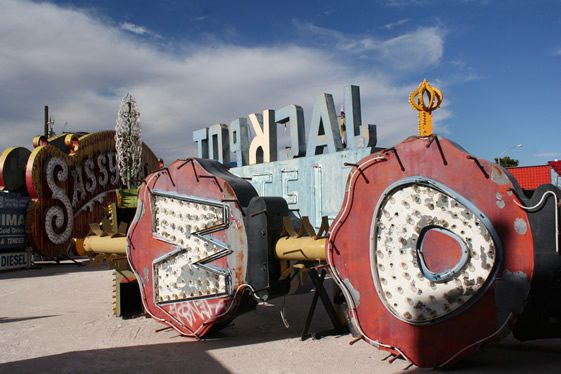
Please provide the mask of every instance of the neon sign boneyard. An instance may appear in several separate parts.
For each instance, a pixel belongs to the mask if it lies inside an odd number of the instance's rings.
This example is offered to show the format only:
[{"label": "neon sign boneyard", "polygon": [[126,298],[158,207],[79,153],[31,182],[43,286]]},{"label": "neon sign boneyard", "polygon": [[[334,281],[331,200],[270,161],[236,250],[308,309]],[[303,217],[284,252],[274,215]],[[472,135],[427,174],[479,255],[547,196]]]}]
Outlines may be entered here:
[{"label": "neon sign boneyard", "polygon": [[[512,332],[514,337],[521,340],[560,337],[561,301],[551,295],[558,294],[561,277],[559,222],[561,190],[553,185],[543,185],[531,194],[522,190],[505,168],[473,156],[446,138],[431,134],[431,114],[442,102],[442,94],[425,81],[412,93],[410,102],[420,113],[419,136],[410,137],[389,149],[376,149],[352,163],[347,156],[368,150],[328,153],[342,149],[331,98],[325,94],[316,99],[308,145],[304,148],[301,109],[295,106],[248,116],[257,136],[250,143],[242,120],[234,121],[229,130],[224,124],[201,130],[194,136],[200,152],[227,164],[230,145],[240,165],[276,160],[276,124],[285,122],[291,125],[292,148],[285,156],[293,159],[229,169],[245,178],[230,173],[220,162],[198,159],[177,160],[164,171],[157,172],[141,187],[137,214],[128,233],[128,258],[140,284],[146,311],[185,335],[201,337],[214,327],[227,324],[250,299],[242,297],[246,292],[259,302],[287,294],[283,267],[290,270],[290,264],[280,263],[288,259],[300,262],[299,267],[325,258],[332,277],[343,293],[350,322],[357,337],[392,354],[391,363],[399,356],[422,368],[447,367],[484,344]],[[324,196],[333,202],[340,193],[345,195],[330,226],[326,218],[316,232],[306,214],[299,220],[300,231],[293,227],[294,211],[302,213],[305,209],[288,209],[292,205],[303,207],[301,196],[309,196],[314,204]],[[292,193],[284,188],[274,195],[265,196],[254,177],[266,177],[268,185],[286,186],[282,180],[303,180],[310,189]],[[352,134],[346,143],[355,148],[358,140],[372,140],[357,131],[356,121],[346,124]],[[185,240],[200,233],[220,244],[221,251],[202,242],[192,245]],[[321,298],[336,329],[339,321],[325,295]],[[192,217],[207,217],[212,225],[192,228]],[[218,270],[225,276],[206,277],[209,273],[190,271],[194,268]],[[306,269],[313,279],[319,279],[316,266]],[[217,221],[211,207],[225,207]],[[318,280],[314,281],[318,294],[325,291]],[[348,179],[333,178],[347,169]],[[340,188],[324,189],[324,180]],[[354,108],[345,112],[347,118],[355,117]],[[250,169],[250,178],[242,174],[241,169]],[[157,204],[162,195],[168,199],[165,204]]]},{"label": "neon sign boneyard", "polygon": [[[91,210],[93,205],[96,201],[96,197],[101,198],[100,194],[105,194],[109,191],[117,189],[120,181],[114,152],[104,152],[87,159],[80,165],[69,167],[64,157],[52,157],[47,160],[46,175],[48,191],[46,193],[51,195],[51,204],[47,209],[45,217],[45,231],[49,240],[55,244],[62,244],[68,241],[71,237],[73,229],[73,215],[83,209]],[[67,184],[67,188],[60,187],[61,184]],[[31,197],[40,197],[32,193]]]},{"label": "neon sign boneyard", "polygon": [[[26,193],[32,198],[26,218],[26,227],[29,243],[42,256],[54,257],[66,253],[73,237],[77,239],[86,235],[92,222],[98,222],[102,219],[106,205],[116,200],[115,191],[121,186],[115,152],[115,131],[105,131],[80,136],[64,135],[65,139],[49,139],[49,145],[37,146],[30,155],[23,152],[15,155],[16,148],[5,151],[0,166],[0,173],[3,177],[4,186],[25,184]],[[144,146],[142,154],[143,176],[158,168],[158,160],[148,147]],[[6,171],[14,160],[23,157],[28,161],[17,160],[19,165],[26,165],[23,171],[9,175]],[[22,175],[26,183],[17,183],[9,179],[20,179]]]},{"label": "neon sign boneyard", "polygon": [[[216,160],[228,165],[231,161],[230,152],[234,155],[233,160],[237,166],[243,166],[261,163],[336,152],[344,149],[343,140],[349,149],[355,149],[374,146],[376,142],[376,129],[374,125],[363,125],[361,118],[359,87],[351,85],[344,88],[345,125],[349,139],[342,139],[332,94],[323,93],[315,98],[307,143],[305,137],[304,110],[298,105],[289,105],[276,110],[265,110],[262,114],[252,113],[246,118],[239,118],[231,122],[230,126],[223,124],[217,124],[193,132],[193,140],[197,145],[198,157]],[[284,152],[279,153],[277,149],[277,132],[275,128],[279,125],[283,125],[290,129],[290,147]],[[250,128],[255,135],[250,141],[249,136]]]}]

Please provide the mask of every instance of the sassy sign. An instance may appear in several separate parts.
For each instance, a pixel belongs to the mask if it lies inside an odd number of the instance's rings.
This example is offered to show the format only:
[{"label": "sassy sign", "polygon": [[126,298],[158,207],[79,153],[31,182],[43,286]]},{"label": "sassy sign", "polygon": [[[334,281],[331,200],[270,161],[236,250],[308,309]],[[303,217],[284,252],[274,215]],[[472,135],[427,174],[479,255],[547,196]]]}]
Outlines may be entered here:
[{"label": "sassy sign", "polygon": [[[84,237],[88,233],[90,223],[102,220],[106,206],[110,203],[116,201],[116,192],[121,186],[115,151],[115,131],[106,131],[78,136],[70,136],[72,141],[67,143],[68,150],[54,143],[36,147],[28,157],[24,174],[27,193],[32,199],[26,215],[26,228],[29,244],[38,253],[47,257],[55,257],[66,253],[71,244],[72,239]],[[159,167],[158,160],[152,151],[143,145],[141,175],[146,175]],[[0,163],[0,170],[7,167],[7,162]],[[5,159],[9,160],[9,153]]]}]

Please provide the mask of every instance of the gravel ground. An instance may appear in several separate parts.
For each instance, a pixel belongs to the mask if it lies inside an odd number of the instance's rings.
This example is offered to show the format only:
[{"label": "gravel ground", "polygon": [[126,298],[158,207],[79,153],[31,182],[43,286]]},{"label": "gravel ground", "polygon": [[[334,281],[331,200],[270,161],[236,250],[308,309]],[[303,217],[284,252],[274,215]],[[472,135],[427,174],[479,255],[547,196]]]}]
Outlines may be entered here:
[{"label": "gravel ground", "polygon": [[[156,331],[164,326],[145,317],[125,320],[112,316],[112,271],[102,268],[64,263],[39,263],[32,269],[0,273],[0,373],[14,373],[43,372],[64,373],[93,372],[161,372],[165,370],[189,373],[302,373],[321,372],[344,373],[402,373],[409,363],[398,359],[392,364],[382,360],[386,354],[361,341],[351,346],[352,335],[330,336],[317,340],[299,340],[311,298],[311,294],[274,299],[275,306],[258,306],[257,310],[238,317],[234,322],[211,339],[200,341],[179,336],[172,330]],[[463,361],[451,371],[459,373],[507,372],[561,372],[561,339],[523,343],[508,338],[501,343],[488,346]],[[318,306],[311,331],[323,331],[329,329],[330,325],[322,307]],[[286,328],[281,320],[280,311],[283,302],[290,327]],[[408,372],[421,371],[413,367]]]}]

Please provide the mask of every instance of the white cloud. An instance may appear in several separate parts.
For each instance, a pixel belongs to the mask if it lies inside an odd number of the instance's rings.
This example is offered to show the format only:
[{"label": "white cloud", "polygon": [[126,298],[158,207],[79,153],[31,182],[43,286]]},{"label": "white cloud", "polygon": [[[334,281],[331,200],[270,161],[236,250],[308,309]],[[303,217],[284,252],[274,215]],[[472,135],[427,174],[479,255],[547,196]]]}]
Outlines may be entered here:
[{"label": "white cloud", "polygon": [[561,152],[541,152],[536,154],[535,153],[534,157],[550,159],[556,159],[561,158]]},{"label": "white cloud", "polygon": [[382,27],[387,30],[391,30],[399,26],[401,26],[409,22],[409,19],[400,19],[400,20],[386,24]]},{"label": "white cloud", "polygon": [[129,22],[123,22],[118,25],[120,29],[142,37],[146,37],[156,39],[162,39],[162,36],[155,32],[154,32],[143,26],[139,25]]},{"label": "white cloud", "polygon": [[359,37],[342,33],[335,30],[323,28],[310,23],[298,25],[302,31],[334,42],[337,49],[346,53],[358,55],[363,58],[373,59],[383,64],[387,69],[394,70],[417,71],[438,65],[443,58],[445,30],[438,27],[421,27],[412,32],[402,34],[392,38],[382,39],[369,35]]},{"label": "white cloud", "polygon": [[483,77],[477,72],[475,70],[472,66],[467,64],[466,62],[460,59],[456,59],[449,62],[451,66],[455,69],[456,73],[454,78],[449,80],[448,84],[460,82],[462,83],[477,80],[483,79]]},{"label": "white cloud", "polygon": [[140,35],[143,35],[148,33],[148,31],[145,27],[141,26],[128,22],[123,22],[120,24],[120,28],[126,31],[132,32],[132,33]]},{"label": "white cloud", "polygon": [[379,51],[385,60],[391,64],[400,68],[409,70],[438,65],[442,58],[444,49],[443,32],[438,28],[432,26],[427,28],[420,28],[415,32],[402,35],[386,41],[378,45],[373,44],[371,49]]},{"label": "white cloud", "polygon": [[[116,115],[122,97],[127,91],[135,95],[140,108],[144,140],[156,153],[167,161],[195,154],[191,131],[219,122],[228,123],[238,117],[269,108],[274,109],[289,104],[298,104],[304,107],[307,124],[310,119],[314,96],[322,92],[334,93],[337,107],[342,103],[343,86],[356,83],[361,86],[363,117],[364,122],[379,124],[379,145],[390,146],[417,132],[416,115],[407,102],[409,93],[419,82],[399,86],[381,69],[361,69],[348,57],[343,58],[327,49],[287,45],[248,47],[221,44],[173,46],[178,50],[172,53],[155,44],[141,40],[119,27],[76,9],[63,8],[47,3],[7,0],[1,0],[0,24],[0,128],[6,136],[0,137],[0,149],[15,145],[30,147],[32,137],[42,131],[43,106],[48,105],[56,120],[55,131],[61,129],[68,121],[67,131],[94,131],[114,128]],[[443,39],[434,29],[420,29],[414,33],[379,42],[371,48],[365,40],[353,42],[376,51],[380,57],[391,61],[409,56],[412,61],[438,62],[442,55]],[[420,38],[428,39],[433,52],[430,57],[424,55],[416,45]],[[439,117],[442,121],[450,114],[444,109]]]}]

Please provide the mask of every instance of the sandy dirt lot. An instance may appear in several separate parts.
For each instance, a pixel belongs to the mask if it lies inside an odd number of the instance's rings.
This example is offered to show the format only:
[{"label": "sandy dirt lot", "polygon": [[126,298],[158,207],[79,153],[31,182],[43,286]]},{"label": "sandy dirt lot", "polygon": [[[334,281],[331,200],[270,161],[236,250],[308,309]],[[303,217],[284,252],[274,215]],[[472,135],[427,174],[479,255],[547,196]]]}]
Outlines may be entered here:
[{"label": "sandy dirt lot", "polygon": [[[286,329],[279,314],[284,298],[274,300],[275,306],[259,306],[257,310],[241,316],[214,337],[203,341],[182,337],[172,330],[157,331],[164,326],[145,317],[124,320],[112,316],[112,271],[90,266],[79,267],[71,263],[40,263],[33,269],[0,273],[0,373],[52,372],[57,373],[147,372],[222,373],[403,373],[409,363],[398,359],[392,364],[382,360],[386,354],[361,341],[351,346],[352,335],[330,336],[317,340],[300,341],[300,336],[312,295],[292,296],[284,299],[286,314],[290,327]],[[500,343],[485,347],[456,366],[451,372],[464,373],[507,372],[561,372],[561,339],[523,343],[508,338]],[[329,320],[323,311],[323,307],[319,305],[311,331],[322,331],[330,328]],[[412,366],[407,372],[420,371]]]}]

